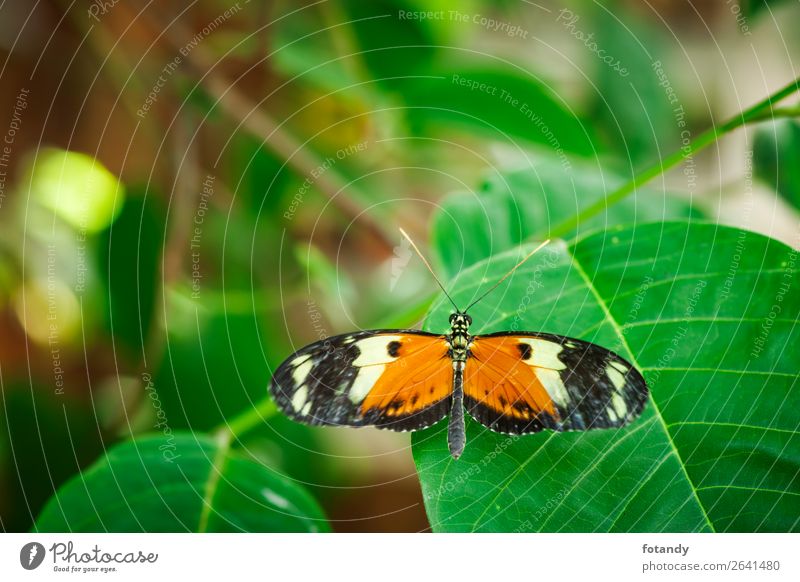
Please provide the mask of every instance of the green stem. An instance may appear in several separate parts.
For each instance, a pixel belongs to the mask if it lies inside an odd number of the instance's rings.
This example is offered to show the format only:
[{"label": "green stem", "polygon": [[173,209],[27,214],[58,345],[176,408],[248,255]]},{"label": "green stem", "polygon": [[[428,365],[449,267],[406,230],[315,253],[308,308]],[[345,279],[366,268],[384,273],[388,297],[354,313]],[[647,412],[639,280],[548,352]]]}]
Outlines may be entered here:
[{"label": "green stem", "polygon": [[783,108],[773,108],[763,112],[760,114],[750,119],[749,122],[769,121],[778,118],[789,118],[800,117],[800,107],[785,107]]},{"label": "green stem", "polygon": [[[219,59],[203,46],[198,46],[186,55],[186,62],[196,75],[196,86],[201,86],[215,101],[215,106],[235,121],[241,128],[260,140],[263,146],[286,162],[287,167],[292,168],[302,180],[315,175],[314,187],[329,199],[331,204],[371,233],[384,250],[391,254],[393,248],[394,233],[389,233],[383,222],[373,218],[359,200],[349,197],[354,188],[351,180],[337,169],[330,167],[325,158],[313,151],[307,144],[290,133],[283,122],[272,116],[260,101],[252,99],[235,85],[223,77],[219,70]],[[173,51],[180,51],[186,39],[192,37],[192,33],[178,22],[173,22],[164,31],[163,37],[170,45]],[[153,26],[159,31],[162,24],[153,21]],[[322,167],[329,168],[320,173]]]},{"label": "green stem", "polygon": [[722,136],[748,123],[781,117],[792,117],[798,114],[798,108],[774,109],[773,104],[800,90],[800,77],[770,96],[733,117],[721,125],[710,128],[672,154],[641,172],[628,182],[574,216],[551,229],[549,237],[554,238],[562,237],[571,232],[582,222],[603,212],[610,206],[619,202],[635,191],[641,186],[692,156],[699,151],[714,143]]},{"label": "green stem", "polygon": [[277,407],[271,398],[267,396],[258,402],[254,407],[243,412],[234,417],[231,421],[223,423],[214,432],[220,438],[229,440],[238,437],[266,421],[277,413]]}]

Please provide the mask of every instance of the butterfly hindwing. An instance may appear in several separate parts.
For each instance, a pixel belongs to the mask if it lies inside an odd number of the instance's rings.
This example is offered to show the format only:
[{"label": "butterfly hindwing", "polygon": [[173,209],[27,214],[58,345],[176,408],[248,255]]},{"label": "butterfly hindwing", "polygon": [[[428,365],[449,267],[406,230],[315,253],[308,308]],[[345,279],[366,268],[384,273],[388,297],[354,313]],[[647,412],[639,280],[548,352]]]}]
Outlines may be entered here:
[{"label": "butterfly hindwing", "polygon": [[442,419],[449,410],[453,374],[447,341],[443,336],[411,330],[374,330],[336,336],[306,346],[284,361],[275,372],[270,388],[274,399],[283,412],[296,420],[315,425],[360,426],[372,425],[393,430],[416,430],[429,426]]},{"label": "butterfly hindwing", "polygon": [[630,363],[609,350],[588,342],[551,334],[535,333],[500,332],[493,334],[477,336],[472,341],[464,375],[465,406],[470,415],[486,426],[499,432],[518,434],[537,432],[545,428],[561,431],[621,427],[637,417],[646,403],[648,392],[644,378]]}]

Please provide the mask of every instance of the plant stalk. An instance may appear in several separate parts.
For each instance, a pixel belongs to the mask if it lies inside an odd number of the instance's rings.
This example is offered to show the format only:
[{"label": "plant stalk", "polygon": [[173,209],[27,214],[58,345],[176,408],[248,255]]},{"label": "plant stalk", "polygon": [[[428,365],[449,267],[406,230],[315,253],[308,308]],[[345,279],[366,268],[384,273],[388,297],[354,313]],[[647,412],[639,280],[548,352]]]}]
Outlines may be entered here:
[{"label": "plant stalk", "polygon": [[256,403],[253,408],[248,409],[234,417],[231,421],[225,422],[215,429],[214,433],[221,438],[225,438],[229,441],[232,438],[237,438],[277,414],[277,407],[271,398],[267,397]]},{"label": "plant stalk", "polygon": [[716,142],[724,135],[748,123],[783,117],[793,117],[798,115],[799,108],[776,109],[773,105],[790,95],[800,90],[800,78],[797,78],[775,93],[726,121],[721,125],[712,127],[699,135],[693,140],[662,160],[642,171],[631,180],[609,194],[604,198],[592,204],[574,216],[556,225],[549,233],[548,238],[560,238],[570,233],[584,221],[601,213],[611,206],[623,200],[641,186],[692,156],[699,151]]}]

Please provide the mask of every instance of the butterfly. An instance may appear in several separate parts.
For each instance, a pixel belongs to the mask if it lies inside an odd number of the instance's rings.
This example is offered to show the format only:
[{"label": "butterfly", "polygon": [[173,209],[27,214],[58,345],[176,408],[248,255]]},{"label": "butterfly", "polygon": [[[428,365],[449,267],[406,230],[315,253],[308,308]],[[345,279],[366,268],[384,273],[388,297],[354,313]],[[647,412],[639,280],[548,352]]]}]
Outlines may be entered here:
[{"label": "butterfly", "polygon": [[543,242],[465,310],[459,309],[411,238],[401,230],[455,308],[449,319],[450,331],[442,335],[410,329],[367,330],[335,336],[311,344],[295,352],[276,369],[269,387],[272,397],[283,414],[304,424],[353,427],[370,426],[398,431],[415,431],[431,426],[448,416],[448,447],[453,459],[459,459],[466,445],[465,413],[492,431],[516,435],[535,433],[543,430],[568,431],[623,427],[639,416],[646,403],[649,389],[637,368],[612,351],[585,341],[543,332],[500,332],[474,336],[468,332],[473,319],[466,313],[549,241]]}]

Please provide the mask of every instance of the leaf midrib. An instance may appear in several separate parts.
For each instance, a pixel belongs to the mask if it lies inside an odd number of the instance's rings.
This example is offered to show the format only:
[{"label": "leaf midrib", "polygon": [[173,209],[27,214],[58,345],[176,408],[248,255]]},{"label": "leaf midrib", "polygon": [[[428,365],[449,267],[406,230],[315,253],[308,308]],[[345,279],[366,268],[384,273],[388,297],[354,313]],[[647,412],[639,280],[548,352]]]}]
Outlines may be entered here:
[{"label": "leaf midrib", "polygon": [[[641,368],[622,331],[610,311],[607,304],[591,281],[575,255],[573,246],[569,251],[573,266],[586,285],[605,315],[607,320],[629,355],[631,362],[637,369]],[[700,499],[695,485],[688,473],[681,455],[668,429],[667,425],[651,391],[648,398],[671,449],[671,453],[675,456],[688,484],[691,488],[692,494],[708,526],[712,532],[717,532],[707,513],[705,507]]]},{"label": "leaf midrib", "polygon": [[223,471],[227,462],[230,444],[230,440],[226,439],[219,448],[210,466],[206,489],[202,501],[201,511],[198,522],[198,533],[206,533],[213,508],[213,504]]}]

